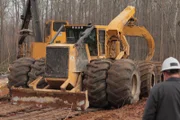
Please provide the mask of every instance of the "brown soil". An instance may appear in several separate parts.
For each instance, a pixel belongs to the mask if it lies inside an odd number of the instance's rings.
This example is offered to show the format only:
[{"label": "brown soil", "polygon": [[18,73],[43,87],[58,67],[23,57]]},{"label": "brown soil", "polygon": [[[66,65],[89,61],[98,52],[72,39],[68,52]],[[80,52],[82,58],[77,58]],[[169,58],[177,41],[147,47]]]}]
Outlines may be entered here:
[{"label": "brown soil", "polygon": [[[143,99],[138,102],[138,103],[131,105],[127,105],[119,109],[104,110],[94,109],[90,108],[85,111],[73,111],[69,109],[56,108],[48,107],[39,107],[31,105],[23,104],[14,105],[9,101],[7,99],[3,99],[0,97],[0,120],[47,120],[94,120],[141,120],[142,118],[143,113],[145,104],[146,103],[146,99]],[[7,80],[1,78],[0,81],[1,85],[0,87],[1,89],[4,88],[4,87],[2,83],[6,83]],[[0,91],[0,93],[7,92],[5,91]],[[0,96],[4,96],[3,94],[0,94]]]},{"label": "brown soil", "polygon": [[91,112],[77,116],[73,118],[67,120],[141,120],[142,118],[143,113],[146,100],[147,99],[144,99],[135,104],[131,105],[127,105],[119,109],[109,110],[104,110],[95,112]]},{"label": "brown soil", "polygon": [[0,120],[43,120],[59,120],[64,119],[70,117],[72,117],[76,115],[81,114],[80,111],[72,111],[69,109],[62,109],[58,108],[44,107],[42,108],[30,105],[18,104],[20,105],[12,105],[9,101],[5,101],[5,100],[1,102],[0,103]]},{"label": "brown soil", "polygon": [[91,108],[86,111],[72,111],[69,109],[54,108],[46,107],[38,107],[30,105],[18,104],[20,105],[12,105],[11,102],[10,102],[6,100],[1,100],[0,103],[0,120],[45,120],[90,120],[120,120],[118,119],[125,120],[141,120],[142,118],[144,107],[146,99],[144,99],[133,105],[127,105],[119,109],[109,110],[102,110],[98,111],[98,109],[91,109]]}]

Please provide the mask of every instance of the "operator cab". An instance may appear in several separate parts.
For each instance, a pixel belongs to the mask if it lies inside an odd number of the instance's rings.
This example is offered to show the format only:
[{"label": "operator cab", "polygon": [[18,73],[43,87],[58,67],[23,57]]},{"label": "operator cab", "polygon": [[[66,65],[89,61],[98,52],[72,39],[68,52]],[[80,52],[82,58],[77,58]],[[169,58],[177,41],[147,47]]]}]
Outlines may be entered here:
[{"label": "operator cab", "polygon": [[[81,25],[77,26],[79,25],[75,26],[76,25],[72,26],[66,26],[66,41],[67,39],[66,43],[69,44],[73,44],[77,43],[77,42],[81,36],[82,37],[85,33],[85,30],[91,27],[92,26],[79,26]],[[89,49],[91,57],[92,56],[96,56],[98,55],[97,44],[97,30],[95,27],[91,32],[89,36],[86,39],[85,37],[84,43],[88,44]]]},{"label": "operator cab", "polygon": [[[49,20],[51,21],[47,21],[45,25],[45,39],[46,43],[49,43],[53,38],[56,34],[61,26],[64,25],[66,25],[70,24],[66,21],[59,21]],[[66,41],[66,37],[65,28],[63,28],[57,37],[54,41],[54,43],[65,43]]]},{"label": "operator cab", "polygon": [[[73,26],[66,26],[66,31],[67,37],[66,35],[67,43],[70,44],[75,44],[79,39],[82,35],[84,31],[88,28],[90,28],[90,26],[84,26],[76,25],[78,26],[75,25]],[[92,30],[95,31],[95,30],[96,29]]]}]

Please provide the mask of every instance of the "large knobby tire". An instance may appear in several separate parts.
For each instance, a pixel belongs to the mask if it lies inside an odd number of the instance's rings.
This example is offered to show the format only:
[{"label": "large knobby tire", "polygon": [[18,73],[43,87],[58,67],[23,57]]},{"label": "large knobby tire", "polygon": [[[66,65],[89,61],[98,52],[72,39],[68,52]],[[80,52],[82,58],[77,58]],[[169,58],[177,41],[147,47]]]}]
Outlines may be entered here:
[{"label": "large knobby tire", "polygon": [[138,63],[140,73],[141,85],[141,91],[140,98],[144,97],[148,97],[151,89],[157,82],[156,79],[156,69],[155,65],[150,62],[142,61]]},{"label": "large knobby tire", "polygon": [[34,62],[35,60],[33,58],[29,58],[25,57],[27,58],[21,58],[13,62],[14,63],[10,65],[9,69],[10,73],[8,77],[9,80],[8,85],[10,87],[14,86],[17,87],[22,87],[26,88],[28,87],[27,84],[29,78],[28,75],[29,70],[30,72],[31,67],[30,67]]},{"label": "large knobby tire", "polygon": [[107,72],[110,67],[111,62],[107,60],[103,59],[99,60],[94,60],[90,62],[87,66],[87,70],[83,73],[85,73],[84,81],[83,79],[83,85],[86,91],[87,89],[88,91],[88,96],[90,104],[90,106],[94,107],[103,108],[108,106],[107,96],[106,91],[106,84]]},{"label": "large knobby tire", "polygon": [[116,108],[122,107],[123,105],[128,104],[134,103],[138,101],[139,100],[140,90],[140,83],[141,85],[139,73],[136,65],[132,60],[126,59],[120,59],[122,60],[117,60],[113,63],[112,63],[110,68],[108,72],[107,84],[107,88],[108,100],[110,104]]},{"label": "large knobby tire", "polygon": [[31,65],[31,69],[29,73],[28,74],[29,78],[28,85],[34,81],[38,76],[40,76],[44,77],[45,69],[45,58],[41,58],[37,60],[34,62],[35,63]]}]

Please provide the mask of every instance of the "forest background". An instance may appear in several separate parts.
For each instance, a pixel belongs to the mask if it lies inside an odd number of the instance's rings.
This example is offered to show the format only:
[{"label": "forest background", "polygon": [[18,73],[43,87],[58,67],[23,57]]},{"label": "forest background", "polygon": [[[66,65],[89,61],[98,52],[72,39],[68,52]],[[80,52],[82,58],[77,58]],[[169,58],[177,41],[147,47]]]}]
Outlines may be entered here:
[{"label": "forest background", "polygon": [[[102,25],[106,25],[126,7],[126,6],[131,5],[136,7],[136,14],[135,16],[138,20],[137,25],[141,26],[145,26],[152,35],[155,41],[155,54],[152,60],[161,61],[167,57],[171,56],[175,57],[180,60],[180,53],[179,55],[180,47],[180,0],[37,0],[39,11],[39,15],[41,27],[41,30],[44,31],[45,21],[53,19],[56,20],[67,20],[71,24],[87,24],[89,23]],[[17,53],[19,33],[20,28],[22,21],[20,17],[23,12],[26,2],[26,0],[0,0],[0,66],[1,70],[6,69],[9,63],[16,59]],[[137,60],[144,59],[146,55],[147,51],[147,44],[145,40],[141,38],[128,38],[130,46],[130,58]],[[33,36],[26,39],[33,41]],[[31,22],[30,28],[33,30],[32,24]]]}]

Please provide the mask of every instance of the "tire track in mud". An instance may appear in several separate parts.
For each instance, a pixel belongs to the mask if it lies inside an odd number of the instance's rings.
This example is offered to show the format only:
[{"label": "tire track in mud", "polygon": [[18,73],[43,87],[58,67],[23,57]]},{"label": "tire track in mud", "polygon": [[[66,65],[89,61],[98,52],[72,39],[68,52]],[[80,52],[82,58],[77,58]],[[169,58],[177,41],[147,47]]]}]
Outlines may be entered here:
[{"label": "tire track in mud", "polygon": [[106,110],[102,110],[95,112],[90,112],[86,114],[81,114],[83,115],[76,116],[72,118],[68,118],[67,120],[142,120],[143,112],[144,112],[144,108],[146,101],[147,100],[143,98],[143,99],[138,102],[134,104],[122,106],[124,107],[117,109]]},{"label": "tire track in mud", "polygon": [[73,118],[73,117],[89,112],[96,111],[99,109],[89,109],[85,111],[73,111],[70,109],[69,108],[65,109],[60,108],[46,107],[39,107],[31,105],[23,104],[14,105],[10,102],[6,100],[4,101],[0,101],[0,120],[43,120],[63,120],[69,118]]},{"label": "tire track in mud", "polygon": [[67,109],[47,107],[39,107],[31,105],[23,104],[14,105],[10,102],[6,100],[0,100],[0,120],[46,120],[107,120],[105,119],[114,120],[120,120],[118,119],[125,120],[141,120],[142,118],[143,113],[146,100],[147,99],[143,99],[138,102],[138,103],[130,105],[127,105],[119,109],[104,110],[100,109],[96,109],[90,108],[85,111],[72,111],[72,110],[67,108]]}]

